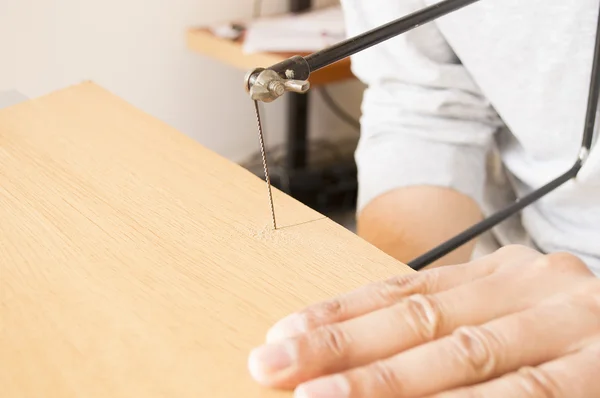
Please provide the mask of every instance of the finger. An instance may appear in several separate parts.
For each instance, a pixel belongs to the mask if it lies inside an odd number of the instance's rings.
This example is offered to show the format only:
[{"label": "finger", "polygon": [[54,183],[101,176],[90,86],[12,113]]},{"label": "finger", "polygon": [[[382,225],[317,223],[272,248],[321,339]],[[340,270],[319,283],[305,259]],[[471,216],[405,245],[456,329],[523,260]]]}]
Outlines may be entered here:
[{"label": "finger", "polygon": [[[523,272],[519,278],[514,278],[514,274],[498,272],[468,284],[427,296],[418,294],[402,299],[399,303],[344,322],[326,325],[289,340],[264,346],[252,352],[249,363],[252,375],[263,384],[281,387],[291,387],[310,379],[364,365],[390,356],[448,335],[460,326],[483,324],[491,320],[529,308],[552,294],[558,284],[563,290],[581,282],[578,278],[569,278],[560,273],[547,275],[543,284],[538,283],[539,275],[534,272]],[[282,365],[273,359],[287,353],[292,359]],[[506,287],[511,284],[512,293],[510,301],[506,299]]]},{"label": "finger", "polygon": [[600,343],[561,358],[543,364],[537,367],[525,367],[516,372],[508,374],[500,378],[474,386],[463,388],[429,397],[430,398],[463,398],[468,397],[503,398],[507,397],[516,398],[581,398],[600,397],[600,383],[598,379],[600,372]]},{"label": "finger", "polygon": [[396,397],[420,397],[482,382],[526,366],[535,366],[562,356],[581,348],[578,345],[597,335],[600,325],[600,318],[590,311],[591,305],[585,298],[574,298],[557,304],[539,306],[526,311],[493,321],[483,326],[460,328],[450,336],[360,368],[356,368],[329,378],[319,379],[314,385],[310,382],[298,387],[303,396],[309,398],[320,397],[323,390],[337,388],[347,392],[339,398]]},{"label": "finger", "polygon": [[417,293],[426,294],[444,290],[486,275],[494,271],[488,267],[471,267],[467,269],[466,264],[461,266],[435,269],[410,274],[402,275],[380,282],[370,284],[348,293],[323,302],[312,305],[279,321],[268,331],[266,341],[271,343],[293,337],[324,325],[345,321],[393,304],[403,298]]},{"label": "finger", "polygon": [[299,312],[289,315],[278,322],[268,331],[266,341],[271,343],[299,335],[320,326],[345,321],[394,304],[402,298],[415,294],[430,294],[443,291],[487,276],[494,272],[507,258],[513,260],[542,255],[532,250],[524,247],[509,247],[470,263],[448,267],[437,268],[417,273],[403,275],[384,281],[368,285],[330,300],[312,305]]}]

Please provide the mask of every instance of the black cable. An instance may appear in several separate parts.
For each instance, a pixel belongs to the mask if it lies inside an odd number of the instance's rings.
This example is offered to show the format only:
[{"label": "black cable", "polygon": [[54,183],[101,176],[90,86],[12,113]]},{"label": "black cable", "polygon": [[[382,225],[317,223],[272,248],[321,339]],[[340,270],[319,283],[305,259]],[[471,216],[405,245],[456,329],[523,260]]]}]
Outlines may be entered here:
[{"label": "black cable", "polygon": [[597,27],[589,92],[584,131],[580,155],[572,168],[561,176],[523,198],[519,199],[511,205],[487,218],[481,222],[471,227],[458,235],[408,263],[410,267],[416,270],[420,270],[470,241],[474,238],[487,231],[534,202],[561,186],[568,181],[576,177],[586,159],[591,148],[594,134],[600,94],[600,11],[598,15]]},{"label": "black cable", "polygon": [[335,115],[343,121],[355,129],[359,131],[361,126],[359,121],[352,116],[341,108],[336,102],[325,87],[321,86],[318,90],[326,104]]}]

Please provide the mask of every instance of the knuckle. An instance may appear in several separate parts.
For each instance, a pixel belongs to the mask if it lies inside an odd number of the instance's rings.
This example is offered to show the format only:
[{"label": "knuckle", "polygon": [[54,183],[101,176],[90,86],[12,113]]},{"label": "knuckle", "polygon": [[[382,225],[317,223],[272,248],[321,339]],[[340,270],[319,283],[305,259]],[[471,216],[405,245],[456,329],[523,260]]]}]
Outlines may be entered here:
[{"label": "knuckle", "polygon": [[585,263],[576,256],[570,253],[564,252],[557,252],[543,256],[535,260],[532,265],[532,269],[537,272],[556,272],[579,273],[588,273],[590,272]]},{"label": "knuckle", "polygon": [[563,252],[558,252],[549,255],[549,257],[552,257],[553,261],[557,263],[556,267],[563,268],[568,271],[574,272],[575,273],[593,275],[586,264],[577,256],[571,253]]},{"label": "knuckle", "polygon": [[346,311],[343,301],[339,298],[333,298],[303,311],[302,315],[307,321],[310,327],[314,327],[326,322],[336,321],[343,318]]},{"label": "knuckle", "polygon": [[381,282],[377,284],[375,290],[384,303],[391,303],[399,300],[422,289],[424,284],[423,283],[424,276],[420,275],[400,275]]},{"label": "knuckle", "polygon": [[579,293],[566,295],[565,302],[573,308],[578,308],[588,313],[592,318],[589,319],[597,319],[600,314],[600,298],[596,295],[590,294],[586,294],[584,291]]},{"label": "knuckle", "polygon": [[557,398],[564,395],[560,395],[558,386],[548,374],[540,368],[532,367],[523,367],[518,372],[518,386],[528,397],[537,398]]},{"label": "knuckle", "polygon": [[460,362],[467,366],[474,377],[484,379],[489,377],[498,369],[499,357],[503,351],[500,343],[493,333],[484,327],[474,327],[471,326],[458,328],[451,336],[450,343],[452,347],[452,351],[457,355]]},{"label": "knuckle", "polygon": [[537,274],[540,273],[546,273],[551,270],[555,267],[555,262],[548,256],[543,256],[533,261],[533,262],[529,268],[532,272]]},{"label": "knuckle", "polygon": [[511,256],[522,255],[539,254],[538,252],[531,248],[527,246],[519,244],[511,244],[502,247],[495,253],[499,253],[498,254]]},{"label": "knuckle", "polygon": [[377,361],[368,366],[368,370],[371,374],[377,386],[377,391],[381,391],[383,396],[400,396],[403,392],[403,385],[400,378],[389,364],[383,361]]},{"label": "knuckle", "polygon": [[420,294],[416,294],[407,298],[403,304],[395,309],[400,312],[401,317],[407,320],[416,333],[425,341],[431,341],[437,338],[440,330],[443,318],[442,311],[439,304],[433,297]]},{"label": "knuckle", "polygon": [[340,326],[334,325],[328,325],[320,328],[314,339],[315,345],[314,349],[318,352],[322,352],[324,350],[330,355],[337,359],[345,359],[349,353],[350,339],[348,335]]},{"label": "knuckle", "polygon": [[531,260],[543,257],[543,255],[537,251],[527,246],[514,244],[501,247],[501,248],[489,256],[490,261],[495,262],[499,269],[513,269],[516,267],[521,267],[524,262],[530,262]]}]

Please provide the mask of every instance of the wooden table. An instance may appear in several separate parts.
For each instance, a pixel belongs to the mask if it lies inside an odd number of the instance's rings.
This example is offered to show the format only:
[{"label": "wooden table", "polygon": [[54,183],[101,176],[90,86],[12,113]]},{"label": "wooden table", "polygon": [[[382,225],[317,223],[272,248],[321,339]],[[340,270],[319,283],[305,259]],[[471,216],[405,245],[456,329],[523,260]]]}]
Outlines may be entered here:
[{"label": "wooden table", "polygon": [[278,318],[309,303],[409,269],[340,226],[278,191],[273,192],[281,229],[272,231],[265,183],[237,165],[205,149],[196,142],[91,83],[84,83],[0,111],[0,389],[2,398],[129,398],[133,397],[222,398],[288,397],[292,394],[260,388],[248,375],[246,362],[249,350],[262,342],[269,326]]}]

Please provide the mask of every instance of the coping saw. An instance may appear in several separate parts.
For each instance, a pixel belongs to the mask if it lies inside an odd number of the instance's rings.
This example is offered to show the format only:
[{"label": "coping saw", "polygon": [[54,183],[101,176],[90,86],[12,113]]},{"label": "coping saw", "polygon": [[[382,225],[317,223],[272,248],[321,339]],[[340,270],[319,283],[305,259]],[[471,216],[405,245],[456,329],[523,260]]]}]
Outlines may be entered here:
[{"label": "coping saw", "polygon": [[[274,228],[276,229],[275,213],[264,145],[258,102],[271,103],[288,92],[305,93],[310,89],[309,76],[314,72],[366,49],[481,0],[444,0],[381,26],[304,57],[294,56],[267,68],[256,68],[247,73],[244,82],[245,90],[254,101],[259,127],[260,142]],[[600,92],[600,14],[599,14],[585,122],[580,152],[573,166],[563,174],[540,188],[519,199],[504,209],[499,211],[408,263],[411,268],[419,270],[465,244],[561,186],[568,181],[576,177],[588,157],[592,145]]]}]

